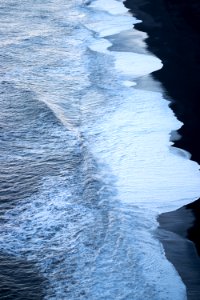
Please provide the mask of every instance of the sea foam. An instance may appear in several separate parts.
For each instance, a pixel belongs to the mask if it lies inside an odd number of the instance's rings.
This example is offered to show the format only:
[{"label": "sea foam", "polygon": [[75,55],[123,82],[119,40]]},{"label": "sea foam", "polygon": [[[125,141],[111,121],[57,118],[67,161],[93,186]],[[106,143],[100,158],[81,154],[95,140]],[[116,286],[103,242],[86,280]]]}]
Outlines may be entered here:
[{"label": "sea foam", "polygon": [[[121,4],[117,1],[112,1],[110,6],[104,6],[102,1],[95,1],[91,4],[93,11],[95,7],[104,12],[104,21],[100,20],[94,23],[87,23],[87,27],[95,31],[98,35],[89,46],[91,50],[105,54],[114,58],[114,65],[122,84],[128,88],[119,87],[119,99],[117,104],[117,109],[112,113],[102,116],[102,119],[97,121],[94,127],[94,141],[91,132],[90,141],[94,152],[100,160],[106,162],[117,177],[117,185],[119,193],[119,199],[143,206],[150,209],[154,209],[160,212],[176,209],[198,198],[200,191],[199,183],[200,181],[198,164],[179,154],[179,151],[170,147],[174,144],[170,141],[170,132],[179,129],[183,125],[177,119],[169,107],[169,102],[163,98],[162,91],[158,92],[148,91],[133,88],[136,79],[142,76],[162,68],[162,62],[156,57],[146,51],[146,54],[114,51],[108,50],[111,46],[108,35],[109,27],[111,27],[110,35],[117,32],[123,32],[124,28],[123,19],[127,20],[127,26],[130,19],[130,15],[122,9],[122,13],[111,17],[113,2],[118,6]],[[138,21],[133,18],[131,23],[136,24]],[[115,22],[118,18],[117,26],[115,28]],[[105,34],[103,28],[108,28]],[[116,20],[112,23],[111,19]]]}]

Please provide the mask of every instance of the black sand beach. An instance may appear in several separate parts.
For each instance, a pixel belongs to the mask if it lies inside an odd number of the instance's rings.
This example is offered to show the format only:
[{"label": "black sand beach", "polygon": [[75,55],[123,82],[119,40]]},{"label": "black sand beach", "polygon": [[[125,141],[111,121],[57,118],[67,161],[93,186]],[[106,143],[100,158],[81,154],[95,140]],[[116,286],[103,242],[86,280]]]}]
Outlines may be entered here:
[{"label": "black sand beach", "polygon": [[[171,102],[171,107],[180,121],[185,124],[180,131],[181,139],[175,142],[175,146],[186,150],[190,152],[193,160],[197,161],[200,165],[200,145],[198,138],[200,131],[200,67],[200,1],[196,0],[127,0],[125,4],[135,16],[144,22],[136,25],[136,29],[146,32],[149,35],[146,41],[149,50],[162,60],[164,67],[153,74],[154,78],[161,82],[166,91],[166,96]],[[187,287],[188,299],[193,300],[200,299],[200,261],[199,257],[200,253],[200,199],[193,203],[174,212],[164,214],[159,217],[160,228],[158,234],[164,246],[168,258],[175,266]]]}]

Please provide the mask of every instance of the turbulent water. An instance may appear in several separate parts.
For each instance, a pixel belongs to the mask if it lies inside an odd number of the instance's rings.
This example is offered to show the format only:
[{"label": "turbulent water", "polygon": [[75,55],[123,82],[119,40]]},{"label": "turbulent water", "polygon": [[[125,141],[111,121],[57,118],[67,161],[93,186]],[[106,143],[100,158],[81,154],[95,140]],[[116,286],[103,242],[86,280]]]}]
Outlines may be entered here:
[{"label": "turbulent water", "polygon": [[[190,160],[187,152],[171,147],[170,134],[182,126],[168,106],[169,102],[163,98],[162,90],[149,74],[162,67],[161,61],[146,50],[145,41],[146,35],[131,28],[138,21],[128,13],[121,1],[111,0],[86,1],[76,0],[31,0],[25,1],[1,0],[0,7],[1,103],[0,120],[1,197],[0,208],[0,299],[39,299],[142,300],[146,299],[157,300],[186,299],[185,287],[173,266],[167,261],[162,246],[155,236],[157,225],[156,217],[159,213],[175,209],[197,198],[200,194],[199,166]],[[137,79],[144,77],[148,87],[137,86]]]}]

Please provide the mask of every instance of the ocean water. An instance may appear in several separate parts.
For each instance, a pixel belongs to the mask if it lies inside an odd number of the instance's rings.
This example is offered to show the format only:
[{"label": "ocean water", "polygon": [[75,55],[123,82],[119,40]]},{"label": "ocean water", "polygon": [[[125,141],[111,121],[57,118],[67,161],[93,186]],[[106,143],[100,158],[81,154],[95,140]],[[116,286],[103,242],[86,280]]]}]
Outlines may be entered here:
[{"label": "ocean water", "polygon": [[[129,13],[121,1],[113,0],[84,1],[80,0],[32,0],[26,1],[2,0],[0,4],[1,105],[0,120],[0,158],[1,162],[0,201],[0,299],[9,299],[132,300],[178,300],[186,299],[186,288],[172,264],[167,260],[162,245],[156,238],[157,214],[173,210],[198,198],[200,194],[199,165],[191,160],[187,152],[175,148],[170,138],[171,134],[182,126],[169,107],[169,102],[164,98],[165,90],[151,78],[151,73],[162,67],[162,62],[146,50],[145,35],[134,29],[134,24],[140,22]],[[139,78],[147,78],[149,83],[146,89],[137,84]]]}]

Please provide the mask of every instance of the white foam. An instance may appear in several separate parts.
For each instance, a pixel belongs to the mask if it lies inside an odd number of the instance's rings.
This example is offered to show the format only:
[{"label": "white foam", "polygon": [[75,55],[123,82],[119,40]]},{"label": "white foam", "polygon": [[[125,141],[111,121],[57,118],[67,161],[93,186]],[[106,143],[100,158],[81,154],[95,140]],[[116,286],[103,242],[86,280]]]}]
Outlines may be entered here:
[{"label": "white foam", "polygon": [[147,33],[131,28],[129,30],[123,31],[111,37],[108,39],[115,42],[115,50],[113,51],[117,51],[116,48],[117,48],[124,51],[138,53],[147,54],[147,45],[145,41],[148,37]]},{"label": "white foam", "polygon": [[108,49],[112,44],[107,40],[103,38],[99,39],[96,39],[92,42],[90,43],[89,48],[94,51],[104,53],[110,55],[112,55],[115,59],[115,66],[117,71],[124,75],[129,76],[129,78],[135,78],[149,74],[157,70],[161,69],[163,65],[160,59],[152,55],[133,53],[129,52],[125,52],[109,51]]},{"label": "white foam", "polygon": [[174,116],[166,101],[162,97],[159,93],[134,90],[130,90],[127,92],[120,91],[123,102],[117,104],[117,109],[113,112],[97,121],[90,134],[89,145],[94,154],[99,160],[100,163],[106,163],[111,169],[111,173],[117,175],[117,180],[116,185],[118,192],[117,198],[124,202],[133,203],[138,206],[156,210],[158,212],[162,212],[176,209],[183,205],[187,204],[198,197],[200,193],[200,185],[199,168],[198,164],[189,160],[185,156],[175,153],[170,150],[170,131],[179,129],[182,125]]},{"label": "white foam", "polygon": [[163,65],[159,59],[152,55],[136,54],[138,53],[117,52],[113,51],[112,53],[115,58],[115,65],[117,70],[126,75],[128,75],[132,77],[138,77],[152,73],[154,71],[161,69]]},{"label": "white foam", "polygon": [[99,9],[100,10],[105,10],[114,15],[119,14],[121,15],[127,13],[128,11],[128,9],[122,4],[124,3],[114,0],[108,0],[110,1],[104,0],[95,0],[97,1],[93,1],[90,5],[91,8]]},{"label": "white foam", "polygon": [[123,85],[129,87],[135,86],[137,84],[135,82],[126,80],[127,81],[123,81]]},{"label": "white foam", "polygon": [[94,10],[91,15],[90,20],[86,21],[85,26],[89,29],[98,33],[100,37],[104,37],[116,34],[127,30],[132,28],[134,23],[135,24],[140,23],[140,21],[129,14],[112,15],[105,10],[107,9],[104,9],[104,10],[96,12]]},{"label": "white foam", "polygon": [[[96,38],[90,43],[89,48],[94,51],[105,53],[109,54],[114,56],[116,69],[123,74],[134,78],[149,74],[156,70],[160,69],[163,66],[160,60],[156,57],[147,53],[146,54],[127,52],[109,51],[108,48],[113,44],[104,38],[112,35],[123,32],[127,33],[127,31],[131,29],[134,24],[138,23],[138,20],[133,18],[128,15],[126,16],[120,15],[114,16],[110,16],[106,14],[100,14],[101,18],[100,19],[98,14],[92,21],[86,24],[87,28],[98,33],[99,37],[100,38]],[[137,32],[137,43],[142,45],[144,42],[144,35],[139,36]],[[140,36],[142,43],[138,42]],[[94,4],[97,2],[99,1],[95,1]]]},{"label": "white foam", "polygon": [[101,38],[102,39],[98,39],[92,40],[92,42],[87,46],[92,50],[98,52],[109,54],[108,50],[106,49],[111,46],[112,46],[112,42],[111,44],[108,40]]},{"label": "white foam", "polygon": [[[161,93],[140,91],[132,88],[127,91],[121,89],[119,93],[123,100],[117,104],[115,111],[107,117],[103,115],[101,121],[98,121],[93,128],[89,145],[100,162],[108,164],[113,174],[117,176],[118,199],[160,212],[176,209],[198,198],[200,193],[200,185],[199,168],[198,164],[189,160],[189,156],[174,148],[171,152],[170,132],[179,129],[182,124],[176,118],[171,110],[168,106],[168,102],[163,98]],[[91,49],[114,57],[115,61],[115,67],[121,77],[121,84],[128,87],[132,86],[132,82],[135,78],[149,74],[163,67],[162,62],[156,57],[150,54],[146,50],[146,54],[114,51],[109,51],[110,43],[103,39],[96,38],[90,45]],[[108,18],[103,19],[106,22],[98,21],[95,26],[90,26],[98,33],[100,37],[105,37],[115,31],[122,31],[125,29],[114,22],[120,18],[120,16],[113,16],[112,19]],[[144,41],[144,36],[141,36],[142,43],[136,42],[142,46]],[[125,17],[127,28],[130,20]],[[134,19],[131,23],[135,23]]]},{"label": "white foam", "polygon": [[102,13],[102,20],[96,21],[95,20],[92,22],[86,24],[86,27],[89,29],[98,33],[100,37],[103,37],[110,36],[129,29],[132,27],[133,21],[131,17],[124,16],[126,17],[120,16],[121,17],[116,16],[112,18],[108,18],[108,16],[104,23],[104,18]]}]

